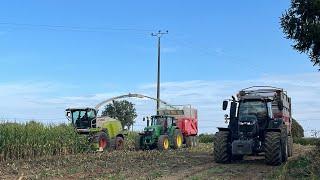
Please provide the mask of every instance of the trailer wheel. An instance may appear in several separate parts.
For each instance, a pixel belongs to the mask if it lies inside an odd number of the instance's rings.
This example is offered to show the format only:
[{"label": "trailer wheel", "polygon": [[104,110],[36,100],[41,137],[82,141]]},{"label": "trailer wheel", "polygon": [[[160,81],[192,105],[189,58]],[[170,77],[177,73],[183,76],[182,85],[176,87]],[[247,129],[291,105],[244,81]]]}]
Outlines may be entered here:
[{"label": "trailer wheel", "polygon": [[169,137],[166,135],[162,135],[159,137],[158,144],[158,149],[161,150],[168,150],[169,148]]},{"label": "trailer wheel", "polygon": [[216,133],[214,140],[214,158],[215,162],[220,163],[225,163],[230,162],[232,155],[230,141],[230,133],[227,131],[220,131]]},{"label": "trailer wheel", "polygon": [[193,141],[192,136],[188,136],[187,138],[186,136],[186,145],[188,148],[193,147]]},{"label": "trailer wheel", "polygon": [[124,139],[121,137],[116,137],[115,145],[115,149],[118,150],[123,150],[124,148]]},{"label": "trailer wheel", "polygon": [[182,147],[183,141],[183,136],[180,130],[178,129],[177,128],[174,132],[173,141],[173,147],[174,149],[178,149]]},{"label": "trailer wheel", "polygon": [[135,149],[136,151],[143,150],[141,143],[142,136],[140,135],[138,135],[135,139]]},{"label": "trailer wheel", "polygon": [[265,138],[265,159],[267,164],[270,165],[276,166],[281,165],[282,161],[282,150],[281,137],[281,133],[277,132],[267,132]]},{"label": "trailer wheel", "polygon": [[194,147],[197,147],[199,145],[199,141],[197,136],[195,136],[193,137],[194,141]]},{"label": "trailer wheel", "polygon": [[291,157],[292,157],[293,153],[293,140],[292,136],[289,136],[288,139],[288,156]]}]

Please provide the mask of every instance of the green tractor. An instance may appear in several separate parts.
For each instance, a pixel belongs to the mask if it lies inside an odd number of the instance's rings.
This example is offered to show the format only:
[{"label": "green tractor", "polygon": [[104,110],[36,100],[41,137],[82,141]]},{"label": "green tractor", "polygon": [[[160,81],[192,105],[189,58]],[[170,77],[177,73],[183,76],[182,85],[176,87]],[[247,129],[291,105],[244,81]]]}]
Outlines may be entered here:
[{"label": "green tractor", "polygon": [[[171,116],[155,115],[157,116],[151,116],[151,118],[147,118],[147,127],[145,127],[143,132],[138,135],[135,142],[135,149],[138,150],[154,149],[156,148],[160,150],[168,150],[170,147],[176,149],[181,148],[183,143],[183,136],[179,128],[177,127],[175,118]],[[150,119],[151,121],[151,126],[150,123]],[[145,117],[144,120],[145,122]]]},{"label": "green tractor", "polygon": [[124,136],[122,132],[123,131],[122,127],[121,122],[115,119],[108,117],[97,117],[97,110],[92,108],[67,108],[66,111],[66,116],[68,120],[72,123],[76,130],[80,134],[87,135],[90,142],[93,148],[99,151],[111,150],[113,149],[120,150],[124,148]]}]

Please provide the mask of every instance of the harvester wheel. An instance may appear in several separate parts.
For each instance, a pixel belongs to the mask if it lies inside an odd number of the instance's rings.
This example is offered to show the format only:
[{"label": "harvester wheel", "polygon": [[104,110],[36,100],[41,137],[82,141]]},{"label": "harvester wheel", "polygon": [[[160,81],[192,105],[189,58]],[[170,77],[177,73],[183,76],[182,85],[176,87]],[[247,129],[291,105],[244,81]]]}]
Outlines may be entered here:
[{"label": "harvester wheel", "polygon": [[169,137],[166,135],[162,135],[159,137],[158,144],[158,149],[161,150],[168,150],[169,148]]},{"label": "harvester wheel", "polygon": [[138,135],[135,139],[135,150],[138,151],[143,149],[141,145],[141,140],[142,136]]},{"label": "harvester wheel", "polygon": [[267,132],[265,138],[265,156],[266,162],[269,166],[270,165],[276,166],[281,165],[282,161],[282,150],[281,137],[281,133],[279,132]]},{"label": "harvester wheel", "polygon": [[124,148],[124,139],[121,137],[116,137],[115,144],[115,149],[118,150],[123,150]]},{"label": "harvester wheel", "polygon": [[288,139],[288,155],[290,158],[293,154],[293,140],[292,136],[289,136]]},{"label": "harvester wheel", "polygon": [[99,149],[97,150],[101,151],[104,151],[108,149],[110,147],[111,147],[110,139],[107,133],[105,132],[98,132],[95,136],[95,141],[93,142],[98,143],[98,147]]},{"label": "harvester wheel", "polygon": [[215,162],[220,163],[225,163],[230,162],[232,156],[230,140],[230,133],[227,131],[220,131],[216,133],[214,140],[214,158]]},{"label": "harvester wheel", "polygon": [[174,149],[178,149],[182,147],[183,141],[183,136],[180,130],[178,129],[177,128],[174,132],[173,141],[173,147]]}]

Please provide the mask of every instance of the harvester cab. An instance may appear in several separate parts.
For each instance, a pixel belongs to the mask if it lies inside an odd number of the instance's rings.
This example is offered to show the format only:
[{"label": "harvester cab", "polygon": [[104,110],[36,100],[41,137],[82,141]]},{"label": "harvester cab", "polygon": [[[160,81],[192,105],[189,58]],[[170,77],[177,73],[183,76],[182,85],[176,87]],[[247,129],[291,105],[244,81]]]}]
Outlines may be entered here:
[{"label": "harvester cab", "polygon": [[136,150],[152,149],[157,148],[160,150],[166,150],[170,148],[171,147],[176,149],[181,147],[183,142],[183,136],[181,132],[177,126],[176,127],[176,122],[175,118],[171,116],[161,115],[154,115],[156,116],[152,116],[149,118],[144,118],[144,120],[147,119],[147,127],[145,127],[142,133],[139,133],[135,143]]},{"label": "harvester cab", "polygon": [[265,154],[266,163],[272,165],[279,165],[292,155],[292,149],[293,143],[291,135],[291,100],[283,89],[271,87],[260,86],[256,87],[252,87],[242,90],[238,93],[237,98],[233,97],[229,100],[223,101],[223,110],[226,110],[230,102],[230,115],[225,115],[225,120],[230,123],[227,128],[217,128],[220,130],[216,135],[214,146],[214,151],[215,161],[221,163],[229,162],[233,159],[242,159],[244,155],[255,155],[264,152]]},{"label": "harvester cab", "polygon": [[95,109],[91,108],[70,108],[66,109],[66,117],[77,130],[77,131],[82,132],[90,128],[96,128],[96,119],[97,113]]}]

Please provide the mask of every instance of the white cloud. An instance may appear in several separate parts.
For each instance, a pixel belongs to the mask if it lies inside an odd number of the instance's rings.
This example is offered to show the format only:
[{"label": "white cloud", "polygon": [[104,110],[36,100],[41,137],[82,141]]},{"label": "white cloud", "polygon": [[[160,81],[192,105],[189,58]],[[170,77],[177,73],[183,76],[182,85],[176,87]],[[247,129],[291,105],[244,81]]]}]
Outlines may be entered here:
[{"label": "white cloud", "polygon": [[[256,85],[270,85],[284,88],[292,99],[293,105],[292,105],[294,117],[299,120],[306,130],[316,129],[320,130],[320,109],[320,102],[316,99],[320,91],[320,85],[319,81],[320,77],[320,73],[311,73],[309,74],[284,75],[282,76],[268,75],[250,80],[234,81],[209,81],[197,80],[178,82],[165,82],[161,84],[161,96],[163,100],[172,104],[191,104],[198,108],[200,132],[215,132],[217,126],[225,126],[223,115],[227,112],[221,111],[221,105],[223,100],[235,94],[239,90],[246,87]],[[64,115],[64,108],[71,106],[93,106],[105,99],[123,94],[126,94],[130,92],[112,92],[91,94],[85,94],[77,96],[68,95],[64,96],[58,95],[65,87],[61,85],[53,83],[29,83],[14,83],[0,84],[0,99],[1,97],[0,107],[2,110],[0,117],[5,117],[18,118],[17,120],[23,120],[32,118],[41,119],[51,122],[66,122]],[[139,116],[135,125],[137,129],[143,128],[144,124],[141,120],[143,116],[150,115],[155,112],[155,102],[143,99],[131,99],[136,105]],[[135,88],[137,93],[139,93],[155,97],[155,84],[143,84]]]}]

